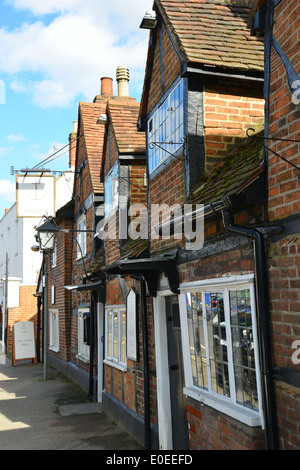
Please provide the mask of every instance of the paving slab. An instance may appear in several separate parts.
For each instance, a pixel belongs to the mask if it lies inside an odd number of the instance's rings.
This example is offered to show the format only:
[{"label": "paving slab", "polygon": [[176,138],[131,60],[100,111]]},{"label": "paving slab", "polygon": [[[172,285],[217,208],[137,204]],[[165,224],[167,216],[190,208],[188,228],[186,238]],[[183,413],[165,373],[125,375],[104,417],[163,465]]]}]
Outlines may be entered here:
[{"label": "paving slab", "polygon": [[49,367],[46,382],[43,377],[43,364],[20,363],[14,368],[7,359],[4,364],[0,364],[0,450],[84,450],[129,451],[144,450],[135,440],[102,412],[99,404],[90,402],[85,392],[76,384],[62,373]]}]

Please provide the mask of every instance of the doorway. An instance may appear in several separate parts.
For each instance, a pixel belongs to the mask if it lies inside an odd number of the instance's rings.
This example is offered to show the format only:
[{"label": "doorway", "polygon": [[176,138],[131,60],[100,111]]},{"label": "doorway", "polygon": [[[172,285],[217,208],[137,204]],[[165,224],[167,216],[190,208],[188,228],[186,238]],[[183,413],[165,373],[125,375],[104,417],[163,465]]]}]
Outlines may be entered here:
[{"label": "doorway", "polygon": [[184,372],[182,348],[181,335],[178,295],[173,295],[165,297],[166,305],[167,335],[170,390],[171,413],[172,421],[172,433],[173,449],[178,450],[185,450],[189,449],[189,441],[187,417],[185,395],[183,394],[184,382]]}]

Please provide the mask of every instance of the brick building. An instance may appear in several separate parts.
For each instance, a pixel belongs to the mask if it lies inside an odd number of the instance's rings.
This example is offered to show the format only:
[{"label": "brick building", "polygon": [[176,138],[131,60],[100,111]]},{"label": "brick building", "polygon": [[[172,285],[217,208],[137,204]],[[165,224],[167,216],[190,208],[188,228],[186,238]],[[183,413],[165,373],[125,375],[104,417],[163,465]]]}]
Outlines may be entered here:
[{"label": "brick building", "polygon": [[[101,267],[107,274],[104,316],[105,331],[104,336],[104,363],[103,410],[111,415],[130,431],[140,441],[149,449],[157,440],[156,431],[157,417],[153,320],[150,309],[146,308],[147,300],[144,280],[138,275],[127,275],[118,268],[123,259],[134,259],[147,253],[147,240],[140,238],[140,231],[136,240],[129,228],[135,223],[137,214],[131,212],[134,206],[138,209],[142,205],[146,208],[147,198],[145,152],[145,134],[137,131],[137,125],[139,106],[135,99],[129,97],[128,81],[127,88],[119,89],[118,101],[110,100],[107,106],[106,136],[103,160],[103,174],[105,206],[106,234],[104,238],[104,263]],[[128,69],[119,67],[116,75],[125,81],[129,78]]]},{"label": "brick building", "polygon": [[[102,93],[91,103],[80,103],[79,110],[74,189],[72,204],[62,209],[58,224],[71,224],[66,209],[73,209],[73,229],[79,243],[73,240],[66,294],[71,296],[65,331],[69,349],[68,355],[51,351],[57,367],[63,364],[104,409],[147,447],[168,450],[201,449],[220,450],[299,449],[299,339],[298,225],[299,105],[299,52],[295,44],[299,31],[297,1],[277,0],[187,1],[155,0],[148,25],[150,32],[143,92],[140,106],[128,94],[126,72],[117,97],[112,94],[112,79],[102,79]],[[146,209],[146,218],[139,219],[140,213],[128,211],[134,203]]]},{"label": "brick building", "polygon": [[300,131],[299,116],[299,92],[300,60],[299,44],[300,24],[299,20],[300,6],[298,1],[277,0],[273,2],[265,1],[255,2],[253,7],[254,25],[258,25],[261,18],[265,18],[264,32],[265,48],[265,93],[266,103],[265,134],[269,139],[266,144],[266,151],[268,174],[268,222],[270,227],[279,227],[282,232],[269,238],[267,257],[269,282],[270,331],[272,344],[272,371],[274,375],[275,393],[274,417],[275,425],[274,445],[281,449],[299,450],[300,445],[299,418],[300,400],[299,329],[299,269],[298,265],[299,241],[299,165],[300,161],[299,144]]},{"label": "brick building", "polygon": [[[147,134],[148,208],[156,204],[176,205],[177,212],[172,223],[164,220],[157,224],[154,211],[150,213],[149,267],[156,275],[156,283],[152,287],[155,333],[159,444],[161,449],[258,449],[264,447],[264,389],[261,379],[259,357],[262,346],[256,320],[257,277],[253,241],[242,233],[232,233],[235,225],[242,224],[250,230],[266,223],[265,171],[262,145],[255,141],[249,145],[245,144],[246,130],[252,127],[258,134],[264,123],[263,68],[263,41],[251,35],[248,26],[251,2],[186,2],[182,4],[161,0],[156,0],[153,7],[156,24],[150,33],[145,81],[138,124]],[[191,204],[194,223],[203,223],[204,243],[192,244],[182,225],[184,204]],[[201,210],[205,211],[205,219],[201,218]]]}]

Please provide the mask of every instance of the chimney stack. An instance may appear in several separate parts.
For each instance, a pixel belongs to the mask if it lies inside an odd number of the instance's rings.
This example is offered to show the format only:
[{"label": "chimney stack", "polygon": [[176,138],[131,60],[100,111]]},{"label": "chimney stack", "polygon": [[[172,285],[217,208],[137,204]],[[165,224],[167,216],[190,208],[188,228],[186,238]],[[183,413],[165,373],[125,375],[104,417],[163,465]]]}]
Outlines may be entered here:
[{"label": "chimney stack", "polygon": [[124,66],[119,66],[116,73],[117,77],[118,87],[118,95],[121,96],[129,97],[129,71],[128,67]]},{"label": "chimney stack", "polygon": [[101,80],[101,95],[113,95],[113,79],[109,77],[102,77]]},{"label": "chimney stack", "polygon": [[78,127],[78,123],[77,121],[73,121],[73,131],[69,136],[69,168],[75,167],[76,157],[76,151],[77,143],[75,139],[77,138]]}]

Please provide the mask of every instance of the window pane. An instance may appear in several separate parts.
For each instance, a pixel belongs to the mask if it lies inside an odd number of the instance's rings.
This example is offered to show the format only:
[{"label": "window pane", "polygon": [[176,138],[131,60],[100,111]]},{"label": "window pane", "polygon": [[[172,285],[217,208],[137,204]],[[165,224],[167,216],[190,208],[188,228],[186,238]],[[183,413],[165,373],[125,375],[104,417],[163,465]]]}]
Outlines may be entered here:
[{"label": "window pane", "polygon": [[[181,81],[157,110],[148,123],[149,151],[149,161],[150,171],[152,171],[159,166],[159,164],[169,156],[169,152],[173,153],[182,145],[181,142],[184,136],[183,131],[184,127],[183,118],[183,82]],[[159,145],[150,145],[155,142]]]},{"label": "window pane", "polygon": [[120,358],[120,362],[125,363],[126,361],[126,313],[125,311],[121,311],[120,316],[121,314],[121,345]]},{"label": "window pane", "polygon": [[113,357],[117,362],[119,359],[119,336],[119,325],[118,312],[113,312]]},{"label": "window pane", "polygon": [[188,321],[188,328],[190,343],[190,355],[192,367],[193,383],[197,386],[208,389],[207,377],[206,354],[203,324],[203,313],[202,294],[201,293],[187,293],[186,296],[187,313]]},{"label": "window pane", "polygon": [[107,340],[107,356],[111,358],[112,358],[112,311],[109,311],[108,313],[108,317]]},{"label": "window pane", "polygon": [[244,290],[230,291],[230,313],[231,321],[232,343],[233,356],[236,391],[237,402],[254,410],[258,410],[258,401],[256,377],[255,366],[254,343],[253,339],[252,316],[250,298],[250,292],[248,288]]},{"label": "window pane", "polygon": [[211,371],[212,389],[216,392],[226,396],[230,396],[229,380],[227,348],[227,343],[224,308],[223,293],[219,293],[206,293],[205,298],[207,319],[207,323],[209,343],[209,352]]}]

